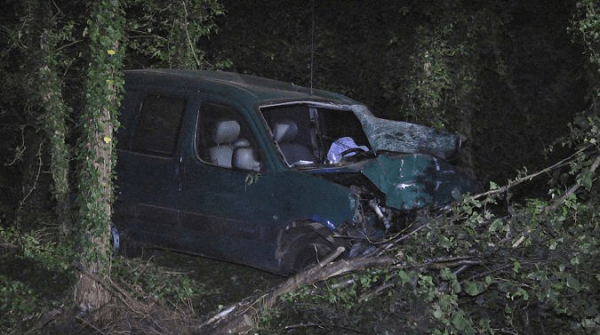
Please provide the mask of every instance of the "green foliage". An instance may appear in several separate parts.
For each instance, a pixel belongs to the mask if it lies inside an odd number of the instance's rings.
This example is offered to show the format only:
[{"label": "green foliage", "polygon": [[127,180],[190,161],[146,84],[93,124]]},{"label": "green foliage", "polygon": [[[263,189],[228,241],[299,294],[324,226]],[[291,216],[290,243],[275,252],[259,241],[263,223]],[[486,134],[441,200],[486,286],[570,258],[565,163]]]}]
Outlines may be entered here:
[{"label": "green foliage", "polygon": [[595,106],[600,103],[600,78],[599,74],[600,68],[600,6],[597,1],[591,0],[581,0],[577,2],[577,17],[569,31],[574,37],[576,41],[582,43],[586,49],[586,55],[588,58],[588,65],[591,71],[588,75],[587,80],[592,84],[591,97]]},{"label": "green foliage", "polygon": [[21,333],[20,329],[26,329],[26,325],[37,321],[40,315],[55,307],[59,307],[63,305],[68,294],[73,276],[68,270],[70,266],[71,245],[64,241],[58,242],[58,229],[47,229],[31,231],[20,231],[15,228],[4,229],[0,226],[0,314],[4,317],[0,318],[0,334]]},{"label": "green foliage", "polygon": [[[471,136],[471,129],[462,129],[461,121],[470,121],[472,109],[478,109],[478,88],[481,69],[479,65],[482,61],[478,52],[489,43],[488,39],[481,37],[494,32],[489,29],[498,19],[493,11],[495,6],[470,8],[459,1],[428,8],[422,13],[430,19],[417,27],[414,36],[416,46],[409,58],[411,67],[407,86],[401,89],[400,94],[405,96],[405,106],[401,112],[410,120],[440,128],[449,127],[464,135]],[[418,12],[424,9],[419,7],[411,9]]]},{"label": "green foliage", "polygon": [[130,64],[136,62],[141,58],[146,60],[141,63],[146,66],[145,62],[151,61],[152,65],[159,67],[194,69],[210,67],[204,56],[204,52],[197,47],[198,41],[202,38],[206,38],[217,31],[216,17],[224,15],[224,10],[217,0],[189,0],[172,2],[160,0],[149,1],[145,0],[128,1],[126,30],[129,36],[128,56]]},{"label": "green foliage", "polygon": [[453,53],[443,37],[435,36],[428,36],[431,30],[423,26],[417,28],[416,34],[420,44],[419,51],[411,58],[411,62],[415,68],[415,72],[412,77],[411,85],[407,88],[411,106],[407,113],[414,122],[426,123],[438,128],[444,128],[447,122],[445,119],[445,92],[451,89],[452,81],[449,65],[446,60],[447,54]]},{"label": "green foliage", "polygon": [[[0,226],[0,315],[0,334],[20,334],[32,329],[38,329],[40,320],[49,312],[54,309],[66,316],[71,311],[72,287],[75,277],[72,272],[71,259],[72,246],[63,239],[57,225],[41,230],[24,231],[15,228],[5,229]],[[112,264],[111,279],[120,289],[124,289],[133,299],[141,304],[156,305],[166,309],[172,308],[182,311],[186,314],[192,313],[210,298],[224,293],[207,283],[202,282],[193,276],[193,271],[176,271],[171,267],[160,266],[152,259],[136,258],[132,259],[116,258]],[[37,219],[43,217],[42,213],[38,213]],[[117,298],[110,303],[119,303]],[[44,220],[52,218],[43,216]]]}]

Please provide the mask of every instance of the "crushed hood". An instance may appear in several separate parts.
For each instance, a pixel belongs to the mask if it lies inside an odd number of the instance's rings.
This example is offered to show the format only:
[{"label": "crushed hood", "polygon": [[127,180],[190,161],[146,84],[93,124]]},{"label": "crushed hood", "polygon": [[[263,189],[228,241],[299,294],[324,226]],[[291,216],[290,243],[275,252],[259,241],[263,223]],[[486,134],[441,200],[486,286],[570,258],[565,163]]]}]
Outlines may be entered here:
[{"label": "crushed hood", "polygon": [[359,119],[372,147],[376,151],[389,151],[407,153],[424,153],[445,159],[452,157],[457,151],[461,144],[461,138],[457,135],[446,132],[421,125],[405,122],[382,119],[376,117],[363,105],[352,105],[352,110]]}]

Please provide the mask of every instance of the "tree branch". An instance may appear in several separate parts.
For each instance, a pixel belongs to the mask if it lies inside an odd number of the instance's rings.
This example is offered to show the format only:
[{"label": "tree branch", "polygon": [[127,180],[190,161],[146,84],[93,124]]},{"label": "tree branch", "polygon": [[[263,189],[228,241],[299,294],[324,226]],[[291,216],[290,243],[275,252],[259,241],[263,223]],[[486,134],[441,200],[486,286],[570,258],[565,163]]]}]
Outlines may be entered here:
[{"label": "tree branch", "polygon": [[511,188],[521,183],[532,179],[540,175],[561,167],[566,165],[576,157],[576,156],[589,148],[588,146],[579,150],[570,156],[556,163],[551,166],[544,169],[536,172],[516,179],[512,181],[509,181],[508,185],[499,188],[475,195],[472,198],[476,199],[505,192]]},{"label": "tree branch", "polygon": [[[571,186],[562,196],[555,200],[553,204],[548,207],[547,212],[549,212],[553,211],[561,204],[573,194],[582,186],[580,182],[577,182],[577,183]],[[593,174],[600,164],[600,155],[598,155],[592,164],[589,171],[591,175],[592,174]]]},{"label": "tree branch", "polygon": [[187,2],[183,1],[182,2],[185,13],[184,18],[184,28],[191,52],[196,62],[198,68],[200,68],[200,62],[197,56],[195,51],[195,47],[191,40],[188,29],[188,19],[187,21],[188,14],[187,10],[186,3]]}]

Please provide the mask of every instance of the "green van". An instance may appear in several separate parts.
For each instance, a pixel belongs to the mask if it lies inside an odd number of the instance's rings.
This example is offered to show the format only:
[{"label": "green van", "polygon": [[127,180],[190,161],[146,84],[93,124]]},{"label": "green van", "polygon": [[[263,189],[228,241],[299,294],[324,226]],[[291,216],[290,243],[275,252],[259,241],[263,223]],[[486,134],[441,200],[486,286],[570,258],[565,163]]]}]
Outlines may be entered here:
[{"label": "green van", "polygon": [[365,106],[342,95],[257,77],[224,72],[169,70],[126,70],[125,79],[126,95],[122,105],[121,126],[118,132],[117,192],[114,210],[113,238],[115,252],[131,241],[149,246],[157,246],[242,264],[285,275],[298,271],[320,259],[339,246],[346,247],[346,256],[353,256],[366,252],[371,241],[381,238],[404,216],[413,210],[443,207],[467,193],[478,190],[477,183],[447,162],[460,146],[460,137],[413,124],[376,118]]}]

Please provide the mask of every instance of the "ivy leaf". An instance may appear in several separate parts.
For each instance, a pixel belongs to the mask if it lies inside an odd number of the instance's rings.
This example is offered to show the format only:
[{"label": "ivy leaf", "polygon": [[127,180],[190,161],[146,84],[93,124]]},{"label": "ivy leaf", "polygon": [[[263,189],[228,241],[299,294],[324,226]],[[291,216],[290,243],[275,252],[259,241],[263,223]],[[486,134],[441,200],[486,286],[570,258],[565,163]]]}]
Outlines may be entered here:
[{"label": "ivy leaf", "polygon": [[579,291],[580,289],[580,284],[578,280],[574,277],[572,275],[568,275],[566,279],[567,279],[567,287],[571,288],[576,291]]},{"label": "ivy leaf", "polygon": [[443,313],[439,305],[438,304],[434,304],[434,308],[433,315],[436,319],[440,319],[443,315]]},{"label": "ivy leaf", "polygon": [[476,296],[480,294],[486,290],[488,288],[488,284],[484,282],[463,282],[463,286],[464,290],[468,295],[472,296]]},{"label": "ivy leaf", "polygon": [[466,329],[469,325],[469,324],[468,320],[464,317],[464,312],[460,312],[456,313],[453,318],[452,323],[457,329],[461,331]]},{"label": "ivy leaf", "polygon": [[412,278],[406,271],[402,270],[398,272],[398,276],[400,279],[402,284],[404,284],[408,283],[412,281]]},{"label": "ivy leaf", "polygon": [[518,273],[519,273],[521,266],[520,262],[517,261],[519,260],[514,259],[513,262],[513,272]]},{"label": "ivy leaf", "polygon": [[503,231],[504,229],[503,221],[502,220],[498,218],[499,219],[494,220],[488,229],[489,231],[490,232]]}]

